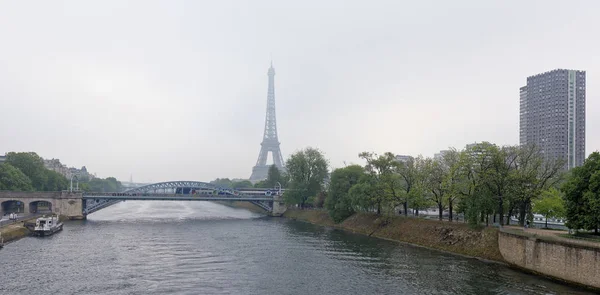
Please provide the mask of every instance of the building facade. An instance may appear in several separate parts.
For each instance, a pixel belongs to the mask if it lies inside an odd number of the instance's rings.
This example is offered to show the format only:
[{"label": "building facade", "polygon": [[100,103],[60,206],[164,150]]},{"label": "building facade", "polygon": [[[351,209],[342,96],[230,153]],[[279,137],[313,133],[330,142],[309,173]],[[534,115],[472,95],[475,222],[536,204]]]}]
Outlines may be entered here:
[{"label": "building facade", "polygon": [[404,155],[396,155],[395,158],[395,160],[399,162],[406,163],[413,159],[413,157],[412,156]]},{"label": "building facade", "polygon": [[558,69],[528,77],[526,86],[520,88],[520,145],[532,144],[540,148],[547,159],[564,160],[566,170],[582,165],[585,158],[585,111],[586,89],[586,75],[585,71]]},{"label": "building facade", "polygon": [[443,160],[446,155],[447,154],[451,151],[449,150],[442,150],[439,152],[434,154],[434,160],[439,161]]},{"label": "building facade", "polygon": [[87,171],[86,167],[84,166],[80,169],[72,167],[68,167],[61,163],[59,159],[44,159],[44,164],[45,168],[56,172],[64,176],[68,179],[74,176],[80,179],[86,179],[90,180],[96,177]]}]

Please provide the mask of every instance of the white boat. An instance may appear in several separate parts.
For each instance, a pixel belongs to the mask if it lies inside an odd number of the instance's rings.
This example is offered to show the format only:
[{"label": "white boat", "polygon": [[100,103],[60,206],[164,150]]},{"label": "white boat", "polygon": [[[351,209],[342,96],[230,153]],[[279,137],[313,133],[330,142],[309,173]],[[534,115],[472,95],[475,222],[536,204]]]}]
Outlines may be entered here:
[{"label": "white boat", "polygon": [[39,236],[48,236],[53,234],[58,231],[62,230],[63,226],[63,223],[59,221],[58,216],[53,216],[49,217],[43,216],[44,217],[37,218],[33,233],[34,235]]}]

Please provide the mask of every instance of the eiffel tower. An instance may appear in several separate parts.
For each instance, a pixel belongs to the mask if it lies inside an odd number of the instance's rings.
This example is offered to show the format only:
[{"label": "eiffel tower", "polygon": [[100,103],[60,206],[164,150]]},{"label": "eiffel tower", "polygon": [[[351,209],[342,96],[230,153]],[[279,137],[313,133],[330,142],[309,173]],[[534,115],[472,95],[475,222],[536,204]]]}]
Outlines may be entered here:
[{"label": "eiffel tower", "polygon": [[258,158],[256,164],[253,168],[250,180],[253,183],[266,179],[268,175],[269,166],[267,164],[268,153],[271,152],[273,159],[273,163],[281,172],[285,171],[284,163],[280,149],[280,144],[278,140],[276,120],[275,95],[274,86],[274,81],[275,71],[271,61],[271,65],[268,71],[268,85],[267,106],[265,124],[264,133]]}]

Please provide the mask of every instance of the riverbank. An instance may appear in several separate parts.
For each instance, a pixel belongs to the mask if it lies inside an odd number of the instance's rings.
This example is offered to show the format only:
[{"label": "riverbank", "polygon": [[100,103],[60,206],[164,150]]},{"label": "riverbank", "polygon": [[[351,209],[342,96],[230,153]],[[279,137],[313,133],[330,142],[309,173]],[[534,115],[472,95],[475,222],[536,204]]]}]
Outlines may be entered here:
[{"label": "riverbank", "polygon": [[333,222],[326,211],[316,210],[288,210],[283,217],[312,223],[318,225],[329,226],[374,237],[412,244],[429,248],[476,258],[504,263],[505,261],[500,252],[498,244],[498,230],[494,228],[473,229],[462,223],[454,223],[399,216],[388,217],[365,213],[358,213],[351,216],[339,224]]},{"label": "riverbank", "polygon": [[31,233],[29,229],[25,226],[26,223],[31,222],[31,218],[27,220],[19,221],[19,222],[9,225],[0,228],[0,232],[5,243],[11,242],[27,236]]}]

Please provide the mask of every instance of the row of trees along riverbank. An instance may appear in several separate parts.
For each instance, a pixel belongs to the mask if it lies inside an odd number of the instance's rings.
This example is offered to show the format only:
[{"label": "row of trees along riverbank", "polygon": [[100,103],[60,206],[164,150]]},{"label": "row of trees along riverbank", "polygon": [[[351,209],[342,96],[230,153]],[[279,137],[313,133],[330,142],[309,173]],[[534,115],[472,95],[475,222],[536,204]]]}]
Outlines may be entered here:
[{"label": "row of trees along riverbank", "polygon": [[[70,181],[63,175],[44,167],[44,160],[34,152],[9,152],[6,156],[6,161],[0,164],[0,190],[17,191],[59,191],[68,189],[70,185]],[[105,179],[99,178],[90,179],[86,177],[80,177],[78,180],[79,189],[84,191],[105,192],[118,192],[122,190],[122,184],[113,177],[109,177]]]},{"label": "row of trees along riverbank", "polygon": [[564,173],[565,161],[547,160],[536,146],[499,146],[485,142],[469,146],[462,150],[450,149],[438,158],[426,158],[421,156],[399,162],[391,152],[380,155],[369,152],[359,154],[365,165],[352,165],[334,170],[327,182],[328,162],[318,149],[308,148],[291,155],[286,162],[287,182],[284,198],[288,204],[300,207],[325,207],[334,221],[339,222],[357,212],[374,212],[379,215],[408,214],[409,208],[417,211],[434,207],[438,209],[440,221],[444,211],[448,211],[448,220],[453,222],[455,213],[461,213],[471,225],[489,224],[490,221],[501,224],[509,224],[511,216],[518,216],[519,224],[524,225],[536,212],[548,217],[567,218],[569,228],[596,230],[600,224],[600,156],[597,152],[590,155],[583,167],[575,168],[568,173]]}]

